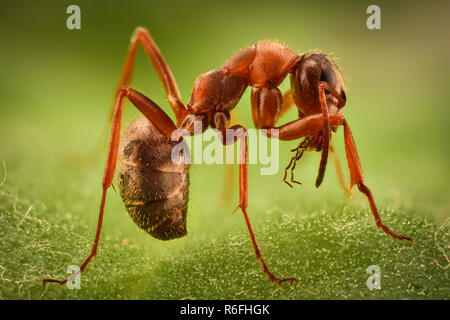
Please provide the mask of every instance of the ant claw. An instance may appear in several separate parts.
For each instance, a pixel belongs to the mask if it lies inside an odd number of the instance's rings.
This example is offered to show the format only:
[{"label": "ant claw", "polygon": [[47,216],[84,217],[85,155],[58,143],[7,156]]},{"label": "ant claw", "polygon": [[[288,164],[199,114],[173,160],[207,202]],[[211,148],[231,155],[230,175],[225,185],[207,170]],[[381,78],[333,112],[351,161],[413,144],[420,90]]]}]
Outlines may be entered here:
[{"label": "ant claw", "polygon": [[280,279],[276,278],[271,281],[278,283],[277,284],[281,286],[283,282],[288,282],[288,280],[290,285],[292,285],[293,282],[297,282],[297,280],[295,278],[292,277],[288,278]]},{"label": "ant claw", "polygon": [[292,186],[287,180],[283,180],[289,187],[293,188],[293,184]]}]

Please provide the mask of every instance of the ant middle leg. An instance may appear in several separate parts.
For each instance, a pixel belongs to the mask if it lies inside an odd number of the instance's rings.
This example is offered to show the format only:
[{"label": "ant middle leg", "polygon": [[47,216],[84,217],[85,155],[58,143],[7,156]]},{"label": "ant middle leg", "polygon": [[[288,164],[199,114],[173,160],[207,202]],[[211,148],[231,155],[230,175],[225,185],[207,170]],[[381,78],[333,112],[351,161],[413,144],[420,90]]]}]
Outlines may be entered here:
[{"label": "ant middle leg", "polygon": [[[280,285],[284,282],[293,282],[297,280],[293,277],[283,278],[278,278],[270,271],[263,257],[259,247],[252,227],[247,213],[248,201],[248,159],[247,136],[247,130],[242,126],[236,125],[228,129],[222,128],[219,132],[219,136],[222,144],[227,145],[234,143],[238,140],[241,140],[240,149],[239,178],[239,204],[235,210],[235,211],[240,208],[244,216],[247,228],[249,232],[256,256],[260,263],[264,271],[272,282],[276,282]],[[232,133],[231,137],[228,133]]]},{"label": "ant middle leg", "polygon": [[[235,165],[233,160],[233,164],[224,163],[224,179],[221,193],[220,197],[219,202],[221,206],[228,206],[232,200],[234,195],[233,191],[235,183]],[[235,109],[234,113],[230,113],[230,120],[222,123],[218,125],[219,129],[219,132],[224,132],[225,129],[229,127],[229,123],[236,123],[240,121]],[[233,148],[233,146],[228,146],[229,148]]]}]

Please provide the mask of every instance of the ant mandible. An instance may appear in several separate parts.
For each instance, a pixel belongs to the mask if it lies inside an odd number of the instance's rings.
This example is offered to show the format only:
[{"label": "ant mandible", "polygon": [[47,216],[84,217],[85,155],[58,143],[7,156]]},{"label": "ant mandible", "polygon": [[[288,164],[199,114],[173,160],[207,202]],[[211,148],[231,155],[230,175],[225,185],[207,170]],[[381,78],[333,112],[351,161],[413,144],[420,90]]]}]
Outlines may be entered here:
[{"label": "ant mandible", "polygon": [[[367,198],[377,226],[394,239],[413,240],[408,237],[397,234],[391,230],[382,222],[371,191],[364,183],[361,166],[354,140],[348,123],[342,113],[346,100],[343,78],[337,66],[328,55],[315,51],[299,55],[277,42],[266,41],[242,49],[225,62],[221,68],[210,71],[198,77],[195,81],[191,97],[186,107],[181,101],[179,90],[171,71],[160,51],[147,30],[139,27],[132,38],[119,84],[115,94],[115,103],[112,116],[112,127],[106,163],[102,184],[102,195],[96,235],[91,253],[81,266],[79,271],[65,280],[43,279],[44,287],[47,282],[65,283],[83,271],[97,252],[104,211],[107,190],[112,184],[119,151],[121,121],[124,97],[128,99],[150,122],[152,128],[156,128],[157,132],[149,130],[146,134],[161,135],[162,139],[182,139],[183,135],[194,135],[194,122],[198,121],[202,122],[202,133],[210,126],[219,132],[220,141],[225,145],[241,140],[239,172],[239,207],[242,211],[256,255],[262,266],[263,270],[273,282],[280,284],[286,281],[293,282],[294,278],[278,278],[268,268],[257,243],[247,212],[248,200],[248,157],[246,128],[240,125],[230,126],[230,112],[236,105],[248,86],[252,87],[251,96],[252,117],[255,128],[266,129],[268,137],[287,141],[304,138],[287,168],[292,170],[304,151],[317,150],[322,152],[318,174],[315,185],[319,187],[324,177],[327,161],[331,135],[339,126],[343,126],[346,157],[350,174],[350,191],[355,184]],[[176,125],[171,119],[156,103],[140,93],[127,86],[131,77],[137,48],[139,43],[143,46],[157,72],[176,118]],[[175,234],[162,237],[167,240],[185,235],[185,216],[187,201],[187,186],[183,175],[182,202],[182,208],[177,207],[176,215],[170,219],[179,229]],[[298,119],[277,127],[278,120],[294,105],[298,106]],[[292,87],[283,95],[278,87],[289,73]],[[179,172],[187,173],[188,167]]]}]

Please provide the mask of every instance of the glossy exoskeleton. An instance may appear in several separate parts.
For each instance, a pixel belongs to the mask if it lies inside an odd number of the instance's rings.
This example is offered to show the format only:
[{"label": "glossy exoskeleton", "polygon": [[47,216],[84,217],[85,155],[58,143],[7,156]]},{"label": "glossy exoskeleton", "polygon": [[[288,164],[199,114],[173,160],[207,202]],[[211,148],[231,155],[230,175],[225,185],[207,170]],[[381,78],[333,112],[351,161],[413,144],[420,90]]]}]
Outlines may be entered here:
[{"label": "glossy exoskeleton", "polygon": [[[155,238],[162,240],[168,240],[178,238],[186,235],[186,220],[189,190],[189,171],[190,166],[183,161],[172,161],[172,151],[174,146],[180,142],[167,140],[148,119],[142,117],[135,120],[123,132],[119,148],[118,167],[118,188],[128,213],[136,224]],[[183,153],[177,157],[184,157]]]},{"label": "glossy exoskeleton", "polygon": [[[96,254],[102,225],[107,190],[112,184],[118,156],[121,157],[119,168],[120,192],[129,213],[137,224],[156,238],[165,239],[177,238],[186,234],[185,224],[188,187],[188,166],[170,164],[169,151],[173,144],[182,141],[184,135],[193,135],[196,121],[202,123],[201,132],[211,127],[217,131],[220,141],[225,145],[240,141],[239,184],[239,205],[244,217],[257,258],[270,280],[279,284],[286,281],[293,282],[294,278],[278,278],[269,270],[260,250],[247,213],[248,201],[248,167],[247,130],[241,125],[230,126],[230,112],[237,104],[247,87],[251,87],[251,105],[253,122],[256,128],[265,129],[268,137],[285,141],[303,139],[295,150],[295,154],[285,171],[284,181],[291,185],[286,179],[286,172],[290,168],[292,173],[297,160],[307,151],[317,150],[322,152],[316,184],[318,188],[324,177],[329,151],[333,151],[330,141],[333,133],[342,125],[344,132],[345,151],[350,175],[350,190],[355,184],[366,197],[377,226],[394,239],[413,239],[394,232],[382,222],[372,192],[365,184],[358,154],[350,127],[342,112],[347,100],[344,82],[341,72],[330,56],[318,51],[298,54],[276,41],[264,41],[238,51],[219,68],[200,75],[195,81],[190,100],[186,106],[182,103],[177,84],[163,56],[146,29],[138,28],[132,39],[118,87],[115,94],[110,141],[102,185],[102,196],[96,235],[91,253],[81,266],[79,271],[65,280],[44,279],[44,285],[48,282],[64,283],[81,273]],[[143,46],[158,74],[176,119],[175,123],[157,104],[147,97],[127,86],[130,81],[138,43]],[[128,99],[146,117],[133,122],[125,132],[125,136],[119,149],[121,123],[124,97]],[[298,119],[277,126],[280,118],[294,105],[298,110]],[[289,74],[292,88],[283,94],[278,87]]]}]

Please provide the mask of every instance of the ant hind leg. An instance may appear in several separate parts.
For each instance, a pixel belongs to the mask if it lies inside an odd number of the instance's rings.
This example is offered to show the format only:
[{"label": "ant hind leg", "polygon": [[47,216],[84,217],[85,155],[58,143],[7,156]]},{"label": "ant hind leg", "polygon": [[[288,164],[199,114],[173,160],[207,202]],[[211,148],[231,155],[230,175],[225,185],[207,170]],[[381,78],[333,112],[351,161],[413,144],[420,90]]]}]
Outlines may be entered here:
[{"label": "ant hind leg", "polygon": [[97,225],[96,234],[90,254],[81,265],[80,269],[69,277],[63,280],[59,280],[48,278],[43,279],[43,285],[45,289],[46,283],[53,282],[61,285],[69,281],[71,281],[85,270],[87,266],[96,255],[99,243],[104,213],[107,192],[112,183],[116,166],[119,148],[121,123],[123,107],[123,98],[128,98],[139,111],[148,119],[152,122],[159,131],[170,140],[172,133],[177,128],[170,118],[158,105],[148,98],[136,91],[127,87],[123,87],[119,92],[114,109],[112,125],[107,156],[102,183],[102,194]]}]

